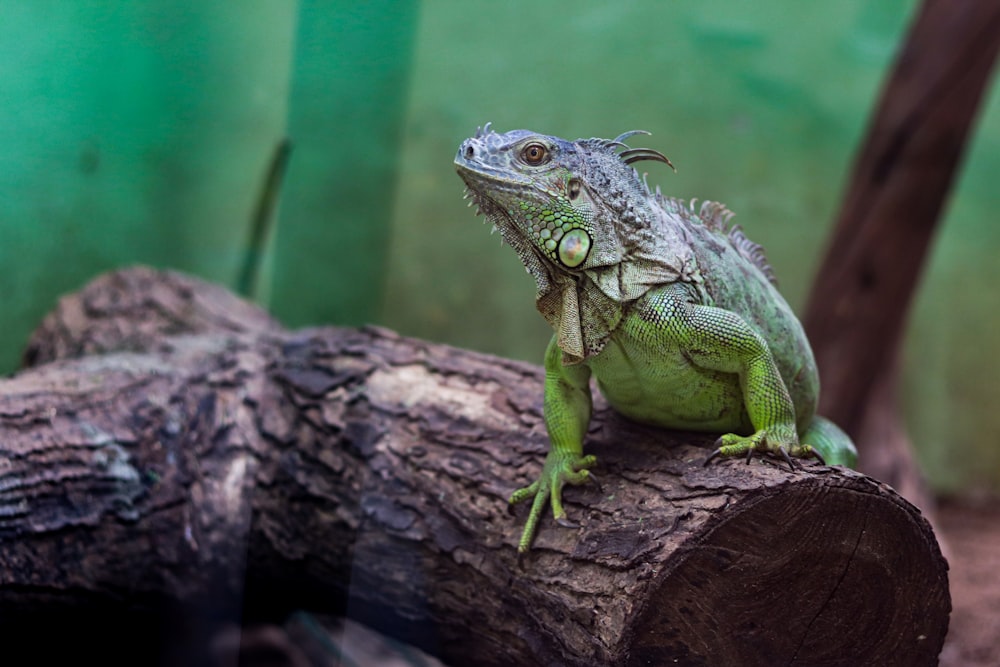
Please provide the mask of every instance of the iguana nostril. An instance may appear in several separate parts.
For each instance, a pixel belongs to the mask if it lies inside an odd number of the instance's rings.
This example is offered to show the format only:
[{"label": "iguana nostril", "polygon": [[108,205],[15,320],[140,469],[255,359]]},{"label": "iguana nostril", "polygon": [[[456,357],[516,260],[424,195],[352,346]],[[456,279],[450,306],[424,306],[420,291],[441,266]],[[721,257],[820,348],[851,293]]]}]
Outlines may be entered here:
[{"label": "iguana nostril", "polygon": [[466,146],[464,153],[466,159],[472,159],[475,154],[475,150],[471,144]]}]

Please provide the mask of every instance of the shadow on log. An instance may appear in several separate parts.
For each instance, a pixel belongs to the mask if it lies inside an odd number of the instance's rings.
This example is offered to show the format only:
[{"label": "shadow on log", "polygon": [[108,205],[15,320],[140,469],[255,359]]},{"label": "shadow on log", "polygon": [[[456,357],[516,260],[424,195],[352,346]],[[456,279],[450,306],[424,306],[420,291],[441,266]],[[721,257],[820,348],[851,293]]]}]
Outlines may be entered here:
[{"label": "shadow on log", "polygon": [[[949,608],[946,567],[929,526],[916,509],[887,487],[858,473],[812,464],[794,473],[768,461],[727,461],[703,468],[711,437],[640,427],[598,405],[588,439],[603,485],[567,489],[567,511],[583,528],[569,531],[546,520],[521,571],[514,551],[524,514],[509,516],[505,497],[537,475],[547,444],[541,413],[541,368],[408,338],[380,329],[316,329],[290,332],[224,290],[182,275],[139,268],[107,274],[61,302],[28,343],[27,369],[0,384],[0,626],[6,650],[22,641],[41,658],[64,651],[79,658],[82,648],[52,645],[55,621],[106,660],[147,664],[158,651],[182,652],[175,628],[198,619],[280,621],[295,609],[344,614],[458,665],[934,664],[946,633]],[[197,632],[186,635],[188,665],[199,648]]]}]

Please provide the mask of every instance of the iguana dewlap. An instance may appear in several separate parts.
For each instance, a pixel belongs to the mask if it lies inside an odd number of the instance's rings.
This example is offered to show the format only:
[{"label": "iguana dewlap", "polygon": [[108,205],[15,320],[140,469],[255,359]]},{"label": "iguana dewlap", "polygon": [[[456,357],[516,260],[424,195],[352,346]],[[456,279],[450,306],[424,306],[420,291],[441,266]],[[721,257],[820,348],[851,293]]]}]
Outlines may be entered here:
[{"label": "iguana dewlap", "polygon": [[719,202],[689,203],[652,192],[630,164],[640,160],[670,161],[653,149],[630,148],[623,142],[637,131],[614,138],[569,141],[524,130],[497,134],[487,125],[461,144],[454,163],[474,202],[500,232],[537,282],[536,306],[555,331],[545,355],[544,417],[551,443],[539,480],[511,495],[511,503],[534,499],[518,550],[527,551],[547,501],[559,523],[567,523],[560,497],[563,485],[585,483],[595,459],[583,454],[583,441],[591,415],[590,376],[612,407],[631,419],[664,427],[724,433],[713,456],[751,455],[755,451],[795,457],[817,457],[829,464],[853,465],[856,455],[849,438],[836,426],[815,414],[819,385],[814,358],[801,325],[777,289],[762,249],[728,221],[733,215]]}]

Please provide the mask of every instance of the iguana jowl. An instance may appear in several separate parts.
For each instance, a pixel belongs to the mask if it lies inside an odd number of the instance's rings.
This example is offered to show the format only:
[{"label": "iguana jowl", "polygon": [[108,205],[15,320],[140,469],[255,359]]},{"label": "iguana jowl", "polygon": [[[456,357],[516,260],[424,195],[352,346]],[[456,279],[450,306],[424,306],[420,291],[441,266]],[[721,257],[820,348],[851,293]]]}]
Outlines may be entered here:
[{"label": "iguana jowl", "polygon": [[728,222],[732,214],[721,203],[704,202],[700,207],[651,191],[630,164],[640,160],[670,161],[656,150],[626,146],[625,139],[641,132],[628,132],[612,140],[595,138],[569,141],[524,130],[497,134],[488,124],[462,143],[454,161],[472,199],[515,251],[537,283],[536,306],[555,331],[545,355],[544,417],[551,443],[540,478],[512,494],[510,503],[534,499],[518,550],[526,552],[548,501],[558,522],[569,525],[560,499],[563,485],[585,483],[596,457],[583,455],[583,441],[591,415],[590,377],[617,412],[638,421],[671,428],[723,432],[710,458],[759,452],[823,460],[827,463],[853,465],[856,453],[848,437],[829,421],[815,415],[819,386],[814,359],[803,329],[777,288],[761,248]]}]

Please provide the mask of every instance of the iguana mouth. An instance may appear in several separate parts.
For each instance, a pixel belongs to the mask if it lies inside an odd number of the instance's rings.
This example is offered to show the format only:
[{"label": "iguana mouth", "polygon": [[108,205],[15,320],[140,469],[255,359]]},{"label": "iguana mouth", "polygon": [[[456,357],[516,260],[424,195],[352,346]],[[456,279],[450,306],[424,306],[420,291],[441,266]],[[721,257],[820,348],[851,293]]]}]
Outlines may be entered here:
[{"label": "iguana mouth", "polygon": [[468,151],[470,145],[467,140],[460,148],[455,159],[456,170],[466,185],[463,198],[468,200],[468,207],[475,207],[475,215],[483,215],[492,225],[491,233],[500,230],[502,240],[515,247],[520,246],[523,235],[515,219],[502,204],[485,192],[483,186],[484,182],[488,183],[490,189],[500,192],[519,192],[524,187],[530,187],[530,181],[526,177],[522,182],[509,174],[491,168],[475,160],[475,155],[469,156]]},{"label": "iguana mouth", "polygon": [[476,216],[482,214],[491,224],[491,234],[499,230],[501,238],[501,244],[505,243],[514,249],[524,264],[527,271],[536,277],[540,285],[553,279],[553,271],[567,279],[573,280],[578,272],[563,265],[556,270],[554,259],[546,254],[529,236],[530,231],[525,224],[502,198],[506,194],[511,199],[519,201],[532,198],[528,193],[538,188],[537,183],[531,177],[489,164],[489,148],[484,144],[497,134],[478,130],[476,135],[461,144],[454,161],[456,171],[466,185],[463,199],[468,200],[468,207],[475,207]]},{"label": "iguana mouth", "polygon": [[[468,202],[469,207],[475,207],[475,215],[485,215],[485,220],[491,223],[491,234],[500,231],[501,244],[506,243],[515,251],[524,265],[527,272],[533,276],[539,293],[547,293],[552,287],[554,277],[550,259],[533,243],[529,240],[514,217],[502,204],[478,189],[479,179],[484,177],[484,173],[469,167],[460,161],[462,150],[456,158],[456,169],[467,186],[463,196]],[[567,272],[562,272],[565,279],[571,279]]]}]

